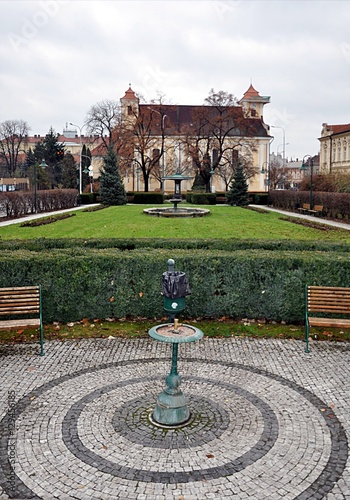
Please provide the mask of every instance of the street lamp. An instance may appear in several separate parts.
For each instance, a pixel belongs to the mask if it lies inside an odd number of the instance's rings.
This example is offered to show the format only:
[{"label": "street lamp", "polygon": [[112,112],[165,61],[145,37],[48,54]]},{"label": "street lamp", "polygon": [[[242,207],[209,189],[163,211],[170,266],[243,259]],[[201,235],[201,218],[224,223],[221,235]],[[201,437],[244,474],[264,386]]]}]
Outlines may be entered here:
[{"label": "street lamp", "polygon": [[271,125],[272,128],[278,128],[282,130],[283,132],[283,160],[285,157],[285,148],[286,144],[285,139],[285,131],[283,127],[281,126],[275,126]]},{"label": "street lamp", "polygon": [[[261,174],[267,174],[266,180],[267,188],[267,206],[269,206],[269,201],[270,183],[270,164],[267,162],[262,163]],[[267,169],[264,168],[264,165],[268,166],[267,167]]]},{"label": "street lamp", "polygon": [[212,168],[210,171],[210,191],[212,194],[212,177],[214,173],[214,171]]},{"label": "street lamp", "polygon": [[[285,144],[280,144],[277,148],[277,159],[279,154],[279,149],[281,146],[284,147],[290,144],[291,143],[287,143]],[[282,159],[282,166],[284,166],[284,156]]]},{"label": "street lamp", "polygon": [[[311,155],[305,155],[303,158],[301,167],[300,168],[301,171],[304,171],[308,169],[309,166],[310,168],[310,210],[313,210],[313,198],[312,187],[313,167],[313,159]],[[307,163],[304,162],[305,158],[308,158]]]},{"label": "street lamp", "polygon": [[[34,166],[34,210],[36,214],[37,212],[37,164],[35,161]],[[44,158],[39,166],[39,167],[44,168],[45,168],[48,166],[45,161],[45,159]]]},{"label": "street lamp", "polygon": [[85,124],[81,127],[70,122],[69,124],[79,129],[80,139],[80,149],[79,172],[79,194],[82,194],[82,131],[85,126]]},{"label": "street lamp", "polygon": [[138,165],[136,168],[136,189],[137,193],[139,191],[139,187],[140,177],[139,178],[140,172],[140,168]]}]

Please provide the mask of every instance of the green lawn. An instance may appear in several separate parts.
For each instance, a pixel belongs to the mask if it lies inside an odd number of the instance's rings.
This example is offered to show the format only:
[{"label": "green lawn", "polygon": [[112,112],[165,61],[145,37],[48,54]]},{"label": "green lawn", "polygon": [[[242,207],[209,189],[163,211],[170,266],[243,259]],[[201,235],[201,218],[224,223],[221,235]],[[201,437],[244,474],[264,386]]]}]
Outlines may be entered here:
[{"label": "green lawn", "polygon": [[237,207],[221,206],[206,207],[212,212],[209,216],[198,218],[164,218],[145,215],[142,210],[147,206],[135,205],[112,207],[92,212],[77,209],[75,216],[49,224],[36,227],[22,227],[18,224],[0,227],[0,238],[5,239],[62,238],[165,238],[226,238],[282,240],[280,239],[336,241],[350,242],[350,231],[331,228],[320,225],[320,229],[306,227],[282,220],[280,214],[272,212],[262,213]]}]

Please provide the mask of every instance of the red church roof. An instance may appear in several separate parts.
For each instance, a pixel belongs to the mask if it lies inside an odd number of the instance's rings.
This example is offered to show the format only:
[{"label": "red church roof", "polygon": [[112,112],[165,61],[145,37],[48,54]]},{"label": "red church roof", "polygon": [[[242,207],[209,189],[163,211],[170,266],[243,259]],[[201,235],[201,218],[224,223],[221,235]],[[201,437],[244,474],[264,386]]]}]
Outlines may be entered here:
[{"label": "red church roof", "polygon": [[254,88],[252,84],[250,84],[250,86],[246,92],[245,93],[243,98],[260,97],[259,94],[259,92]]}]

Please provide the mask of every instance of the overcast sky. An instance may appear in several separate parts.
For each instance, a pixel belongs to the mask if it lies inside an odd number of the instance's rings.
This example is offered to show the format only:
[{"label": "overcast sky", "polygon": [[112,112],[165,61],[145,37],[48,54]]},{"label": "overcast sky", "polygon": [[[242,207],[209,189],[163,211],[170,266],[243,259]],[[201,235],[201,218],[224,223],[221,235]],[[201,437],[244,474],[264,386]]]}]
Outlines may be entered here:
[{"label": "overcast sky", "polygon": [[[157,92],[163,93],[171,104],[203,104],[211,88],[230,92],[240,99],[251,83],[263,95],[271,96],[271,101],[264,109],[264,122],[285,129],[286,157],[301,158],[307,154],[317,154],[322,123],[339,124],[350,123],[350,1],[289,0],[147,1],[114,1],[57,0],[37,1],[0,0],[0,122],[10,119],[21,119],[28,122],[32,134],[45,134],[51,126],[61,134],[66,123],[73,122],[81,127],[91,106],[105,99],[119,100],[130,85],[148,101],[157,97]],[[271,151],[282,152],[283,130],[275,127]]]}]

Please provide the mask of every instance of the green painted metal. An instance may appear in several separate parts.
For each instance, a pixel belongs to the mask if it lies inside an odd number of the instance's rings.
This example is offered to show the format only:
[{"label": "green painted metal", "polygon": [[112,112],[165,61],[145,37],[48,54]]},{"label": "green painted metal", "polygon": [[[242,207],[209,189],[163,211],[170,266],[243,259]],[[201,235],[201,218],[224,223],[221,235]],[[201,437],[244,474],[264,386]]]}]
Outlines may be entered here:
[{"label": "green painted metal", "polygon": [[305,339],[304,339],[306,344],[305,345],[305,352],[307,353],[311,352],[309,350],[309,330],[308,311],[308,285],[306,285],[305,288]]},{"label": "green painted metal", "polygon": [[188,325],[178,325],[176,331],[174,324],[157,325],[149,330],[149,335],[154,339],[172,344],[172,356],[171,369],[166,378],[166,388],[158,395],[156,407],[152,415],[153,420],[157,423],[163,426],[178,426],[187,422],[191,417],[187,398],[180,389],[181,377],[178,373],[177,365],[178,355],[178,347],[180,343],[191,342],[201,339],[204,333],[198,328]]},{"label": "green painted metal", "polygon": [[180,424],[186,423],[190,417],[190,412],[188,406],[188,400],[184,395],[180,389],[181,377],[178,373],[177,369],[178,349],[178,343],[173,343],[172,348],[172,363],[170,372],[166,378],[167,387],[158,395],[157,404],[152,416],[156,423],[166,426],[177,426]]},{"label": "green painted metal", "polygon": [[174,313],[183,311],[185,307],[185,297],[173,298],[164,296],[164,310],[168,312],[174,314]]},{"label": "green painted metal", "polygon": [[[193,326],[185,324],[178,324],[178,330],[174,329],[174,323],[169,323],[167,324],[162,324],[151,328],[148,333],[153,339],[158,340],[164,342],[177,344],[180,343],[192,342],[198,340],[200,340],[203,336],[203,332],[199,329]],[[164,330],[164,333],[161,331]]]},{"label": "green painted metal", "polygon": [[40,323],[40,356],[43,356],[44,354],[44,338],[43,327],[42,308],[42,288],[40,284],[39,287],[39,297]]}]

